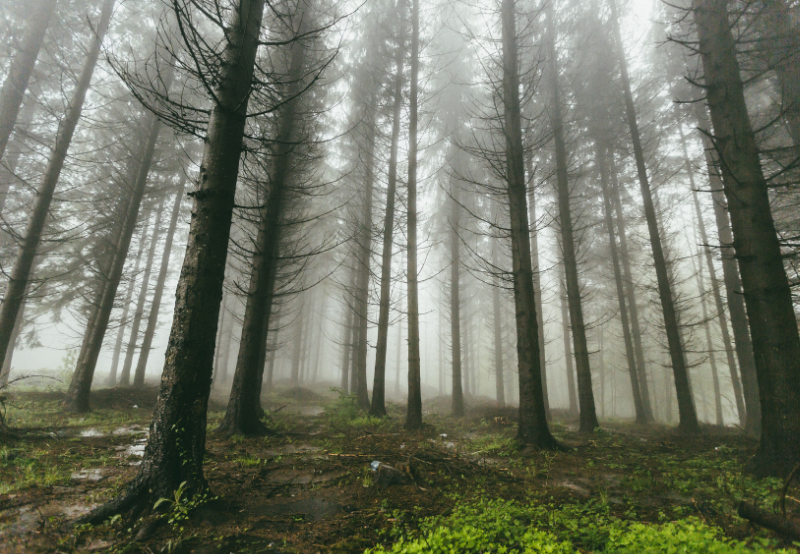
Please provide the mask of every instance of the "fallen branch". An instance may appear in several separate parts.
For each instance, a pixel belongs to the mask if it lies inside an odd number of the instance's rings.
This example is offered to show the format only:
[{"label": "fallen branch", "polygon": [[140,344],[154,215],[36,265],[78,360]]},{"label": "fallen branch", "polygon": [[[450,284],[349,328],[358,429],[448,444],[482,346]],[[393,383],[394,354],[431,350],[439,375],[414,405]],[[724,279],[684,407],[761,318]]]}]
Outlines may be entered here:
[{"label": "fallen branch", "polygon": [[744,502],[740,502],[738,509],[739,516],[763,527],[785,536],[796,541],[800,541],[800,524],[796,521],[788,519],[764,510],[752,504]]}]

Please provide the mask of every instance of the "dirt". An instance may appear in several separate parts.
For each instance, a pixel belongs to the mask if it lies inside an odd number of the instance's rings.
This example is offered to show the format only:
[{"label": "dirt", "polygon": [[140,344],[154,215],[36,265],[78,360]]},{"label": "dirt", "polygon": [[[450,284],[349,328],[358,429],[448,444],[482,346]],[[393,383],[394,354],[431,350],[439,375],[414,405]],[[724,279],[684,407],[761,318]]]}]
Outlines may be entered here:
[{"label": "dirt", "polygon": [[[683,439],[664,427],[644,430],[620,423],[597,435],[581,435],[571,430],[569,421],[554,424],[555,433],[572,451],[555,454],[517,448],[512,441],[514,411],[483,406],[463,421],[437,415],[421,434],[402,431],[402,406],[392,406],[390,422],[343,423],[327,413],[311,416],[280,412],[273,415],[271,423],[281,433],[276,437],[224,439],[212,433],[208,435],[205,471],[216,499],[194,510],[189,521],[160,525],[145,541],[131,542],[136,522],[123,520],[92,528],[75,528],[74,519],[117,494],[136,473],[150,416],[143,397],[151,391],[127,398],[109,393],[105,401],[93,400],[93,405],[116,406],[126,402],[142,402],[137,409],[102,408],[125,424],[60,425],[51,429],[30,417],[36,432],[23,432],[19,440],[0,451],[0,516],[0,537],[4,553],[51,552],[141,552],[222,553],[237,552],[355,553],[389,540],[386,532],[399,524],[414,526],[422,518],[446,513],[454,506],[454,493],[466,498],[482,495],[556,504],[602,502],[621,515],[635,507],[637,519],[646,522],[694,514],[739,539],[753,536],[753,528],[733,515],[733,504],[742,494],[775,494],[781,483],[755,483],[752,490],[732,483],[740,474],[725,467],[741,468],[757,444],[736,432],[711,429],[696,437]],[[385,488],[377,486],[370,465],[375,460],[392,466],[412,477]],[[56,402],[59,398],[33,393],[22,402],[30,409],[38,403]],[[209,430],[222,414],[212,409]],[[797,514],[800,502],[789,501],[790,513]],[[290,401],[307,392],[288,391]],[[688,479],[681,477],[688,467],[695,468]],[[794,485],[788,497],[800,497]]]}]

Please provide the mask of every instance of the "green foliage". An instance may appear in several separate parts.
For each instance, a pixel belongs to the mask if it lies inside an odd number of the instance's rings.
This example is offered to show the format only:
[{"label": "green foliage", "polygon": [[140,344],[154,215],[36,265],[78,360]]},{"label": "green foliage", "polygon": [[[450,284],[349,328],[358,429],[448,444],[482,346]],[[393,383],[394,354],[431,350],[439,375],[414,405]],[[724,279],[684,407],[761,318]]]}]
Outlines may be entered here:
[{"label": "green foliage", "polygon": [[[396,542],[390,547],[381,546],[366,550],[367,554],[466,553],[496,553],[501,554],[603,552],[611,554],[672,553],[742,554],[771,552],[766,541],[750,545],[724,537],[721,530],[692,518],[656,525],[623,520],[611,514],[607,506],[592,501],[579,505],[567,505],[557,508],[553,505],[536,502],[527,503],[479,498],[471,502],[459,501],[451,515],[423,519],[417,531],[411,531],[407,523],[401,523],[403,530],[395,534]],[[399,514],[395,512],[392,519],[398,519]],[[789,554],[785,549],[777,552]]]},{"label": "green foliage", "polygon": [[353,394],[347,394],[334,388],[339,394],[338,398],[326,406],[323,415],[324,421],[336,431],[344,432],[354,429],[361,430],[366,428],[374,430],[390,428],[393,424],[391,420],[387,418],[376,418],[368,415],[358,406],[357,397]]}]

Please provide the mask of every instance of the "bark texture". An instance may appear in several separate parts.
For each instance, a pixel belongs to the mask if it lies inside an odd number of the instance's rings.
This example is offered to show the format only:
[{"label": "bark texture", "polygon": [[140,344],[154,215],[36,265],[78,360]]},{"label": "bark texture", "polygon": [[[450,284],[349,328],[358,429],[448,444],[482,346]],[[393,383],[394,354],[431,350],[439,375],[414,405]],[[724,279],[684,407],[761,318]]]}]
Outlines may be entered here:
[{"label": "bark texture", "polygon": [[208,487],[202,467],[205,450],[208,399],[210,393],[215,339],[216,335],[240,157],[264,4],[264,0],[240,0],[233,5],[219,78],[220,83],[209,123],[197,191],[193,192],[194,203],[188,243],[177,291],[176,303],[159,394],[143,459],[138,474],[121,495],[84,517],[86,521],[100,522],[114,514],[152,509],[153,503],[160,498],[173,496],[174,491],[184,482],[186,494],[193,495],[206,491]]},{"label": "bark texture", "polygon": [[751,332],[760,396],[762,423],[760,444],[752,468],[759,474],[786,475],[800,460],[800,340],[788,281],[770,208],[768,192],[753,131],[748,116],[733,37],[727,15],[727,2],[723,0],[694,0],[693,5],[694,20],[697,26],[708,104],[713,125],[713,141],[719,157],[723,183],[733,230],[733,244],[740,266],[743,290]]}]

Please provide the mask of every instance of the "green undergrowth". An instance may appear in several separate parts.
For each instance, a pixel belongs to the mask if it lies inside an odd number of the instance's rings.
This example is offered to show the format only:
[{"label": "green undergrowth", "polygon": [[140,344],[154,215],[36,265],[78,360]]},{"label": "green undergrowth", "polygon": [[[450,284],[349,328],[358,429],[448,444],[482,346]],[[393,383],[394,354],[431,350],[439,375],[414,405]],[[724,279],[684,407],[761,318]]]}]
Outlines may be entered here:
[{"label": "green undergrowth", "polygon": [[584,504],[570,504],[559,506],[533,501],[524,502],[480,497],[467,502],[454,498],[457,506],[448,515],[426,518],[414,526],[399,511],[391,514],[394,525],[384,535],[386,545],[366,550],[366,554],[469,553],[525,554],[540,553],[561,554],[583,552],[598,552],[620,554],[659,553],[687,553],[734,554],[773,552],[788,554],[789,550],[775,550],[776,540],[757,537],[746,543],[725,537],[722,530],[695,517],[657,523],[649,523],[621,518],[611,513],[608,506],[590,501]]}]

